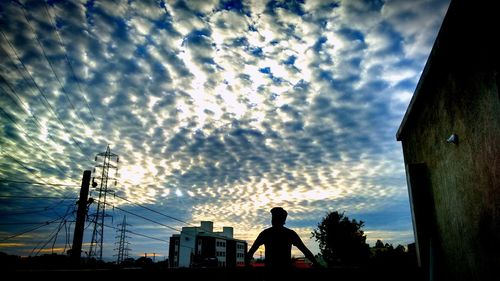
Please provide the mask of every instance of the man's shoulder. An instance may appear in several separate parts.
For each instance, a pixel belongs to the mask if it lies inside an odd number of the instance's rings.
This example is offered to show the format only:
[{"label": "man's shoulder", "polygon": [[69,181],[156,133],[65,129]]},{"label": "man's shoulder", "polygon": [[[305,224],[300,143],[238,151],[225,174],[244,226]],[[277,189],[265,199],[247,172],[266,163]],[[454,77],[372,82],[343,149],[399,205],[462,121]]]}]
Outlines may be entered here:
[{"label": "man's shoulder", "polygon": [[273,227],[270,227],[265,229],[260,233],[263,234],[269,233],[273,231]]},{"label": "man's shoulder", "polygon": [[293,230],[283,226],[284,227],[271,227],[266,229],[261,232],[264,235],[274,233],[285,233],[288,235],[297,235],[297,233]]},{"label": "man's shoulder", "polygon": [[284,227],[285,231],[292,235],[297,235],[297,233],[293,230],[289,228]]}]

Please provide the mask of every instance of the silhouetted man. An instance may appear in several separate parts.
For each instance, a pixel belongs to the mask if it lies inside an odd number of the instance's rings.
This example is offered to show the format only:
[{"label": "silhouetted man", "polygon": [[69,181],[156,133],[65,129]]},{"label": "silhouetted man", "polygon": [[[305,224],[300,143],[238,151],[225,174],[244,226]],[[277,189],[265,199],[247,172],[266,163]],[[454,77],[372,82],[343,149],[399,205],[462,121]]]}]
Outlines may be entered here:
[{"label": "silhouetted man", "polygon": [[276,207],[271,209],[272,219],[272,227],[263,230],[259,235],[248,252],[246,259],[247,265],[255,252],[261,245],[265,244],[265,264],[267,268],[276,269],[285,268],[289,268],[292,266],[291,257],[291,251],[292,245],[296,246],[316,267],[317,262],[314,256],[308,248],[304,244],[295,231],[284,227],[287,215],[287,213],[282,207]]}]

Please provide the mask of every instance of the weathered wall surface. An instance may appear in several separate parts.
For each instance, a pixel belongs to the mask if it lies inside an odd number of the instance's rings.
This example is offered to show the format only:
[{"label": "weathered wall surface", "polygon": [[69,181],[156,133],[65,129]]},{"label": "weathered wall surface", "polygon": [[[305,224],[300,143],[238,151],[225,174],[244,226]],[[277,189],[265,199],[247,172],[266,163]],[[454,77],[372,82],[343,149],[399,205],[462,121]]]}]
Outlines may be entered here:
[{"label": "weathered wall surface", "polygon": [[[427,166],[434,204],[436,227],[446,274],[452,280],[493,280],[493,275],[500,267],[500,95],[499,91],[500,71],[498,63],[498,43],[492,42],[500,33],[497,22],[487,17],[493,14],[487,7],[472,7],[464,2],[451,6],[416,92],[417,96],[398,136],[402,143],[406,164],[423,163]],[[447,143],[446,139],[453,133],[458,135],[458,144]]]},{"label": "weathered wall surface", "polygon": [[[407,163],[425,163],[428,167],[436,214],[437,230],[441,240],[447,266],[466,280],[473,280],[473,275],[480,275],[495,264],[500,266],[500,215],[499,211],[500,201],[500,102],[497,87],[492,73],[478,73],[465,77],[456,77],[450,74],[440,87],[435,88],[427,105],[419,109],[419,116],[412,121],[411,130],[403,141],[404,156]],[[446,139],[453,133],[458,134],[459,144],[446,143]]]}]

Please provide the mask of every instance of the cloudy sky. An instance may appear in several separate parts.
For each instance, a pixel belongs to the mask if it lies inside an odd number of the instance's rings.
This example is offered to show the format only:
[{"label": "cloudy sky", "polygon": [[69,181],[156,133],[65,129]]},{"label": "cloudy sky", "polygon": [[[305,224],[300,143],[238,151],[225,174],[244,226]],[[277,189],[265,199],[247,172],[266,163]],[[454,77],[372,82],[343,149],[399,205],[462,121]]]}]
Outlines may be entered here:
[{"label": "cloudy sky", "polygon": [[[395,134],[417,83],[448,6],[449,0],[347,1],[96,1],[77,1],[2,1],[0,5],[0,148],[0,251],[24,255],[64,250],[72,239],[74,199],[78,194],[82,173],[98,164],[94,157],[108,147],[120,157],[116,195],[109,198],[107,225],[116,227],[125,214],[129,223],[131,257],[155,252],[157,256],[167,256],[169,237],[183,226],[192,226],[203,220],[213,220],[217,229],[227,225],[235,228],[235,236],[252,243],[259,231],[270,225],[270,208],[282,205],[289,213],[287,226],[296,230],[315,254],[319,247],[310,234],[327,212],[337,210],[352,218],[365,221],[365,232],[371,245],[378,239],[391,243],[405,245],[414,241],[401,146],[395,139]],[[115,230],[107,226],[103,256],[110,257],[114,254]],[[88,248],[92,225],[87,223],[84,251]]]}]

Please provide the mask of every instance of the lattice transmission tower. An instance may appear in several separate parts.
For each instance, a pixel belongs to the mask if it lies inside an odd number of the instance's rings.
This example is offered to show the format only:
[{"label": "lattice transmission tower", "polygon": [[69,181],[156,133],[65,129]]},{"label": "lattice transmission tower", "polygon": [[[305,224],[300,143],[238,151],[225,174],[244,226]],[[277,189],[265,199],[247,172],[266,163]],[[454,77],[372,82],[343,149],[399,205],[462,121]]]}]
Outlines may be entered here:
[{"label": "lattice transmission tower", "polygon": [[131,237],[126,236],[126,231],[127,233],[126,227],[131,225],[126,223],[126,216],[124,216],[123,219],[122,223],[117,225],[120,227],[117,231],[118,235],[115,238],[119,240],[114,244],[118,246],[114,250],[118,252],[115,256],[117,256],[117,261],[115,263],[120,264],[128,258],[128,254],[131,249],[127,247],[131,244],[126,239]]},{"label": "lattice transmission tower", "polygon": [[[116,187],[116,179],[118,168],[119,157],[110,151],[109,144],[105,152],[97,154],[95,158],[96,163],[98,161],[103,164],[97,164],[94,169],[94,175],[98,175],[92,178],[93,185],[97,190],[99,195],[98,198],[96,211],[93,217],[94,226],[90,248],[88,255],[91,259],[93,257],[102,261],[103,242],[104,236],[104,220],[106,216],[105,212],[107,203],[106,201],[107,193],[113,191],[109,189],[113,181]],[[114,177],[109,175],[114,171]]]}]

